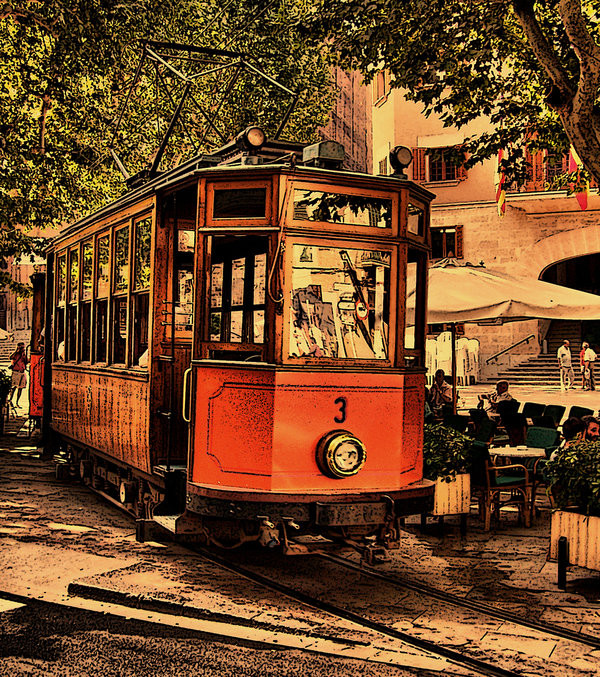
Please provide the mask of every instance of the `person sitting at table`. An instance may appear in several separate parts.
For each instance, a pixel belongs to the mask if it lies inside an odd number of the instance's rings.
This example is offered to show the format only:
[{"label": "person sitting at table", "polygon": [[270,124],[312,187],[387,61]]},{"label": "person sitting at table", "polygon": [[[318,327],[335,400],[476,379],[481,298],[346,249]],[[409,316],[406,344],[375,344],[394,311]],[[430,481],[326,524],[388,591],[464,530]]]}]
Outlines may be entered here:
[{"label": "person sitting at table", "polygon": [[578,441],[586,441],[595,442],[600,439],[600,421],[594,416],[589,415],[582,417],[581,421],[585,427],[577,437]]},{"label": "person sitting at table", "polygon": [[479,401],[478,405],[479,409],[483,407],[489,417],[493,419],[498,419],[499,415],[497,410],[497,406],[500,402],[509,401],[513,399],[512,395],[508,392],[509,388],[509,383],[505,380],[500,380],[496,385],[495,390],[488,394],[480,394],[478,397]]},{"label": "person sitting at table", "polygon": [[452,388],[445,380],[445,373],[443,369],[438,369],[435,373],[433,383],[429,391],[429,404],[435,416],[441,418],[444,405],[452,405]]}]

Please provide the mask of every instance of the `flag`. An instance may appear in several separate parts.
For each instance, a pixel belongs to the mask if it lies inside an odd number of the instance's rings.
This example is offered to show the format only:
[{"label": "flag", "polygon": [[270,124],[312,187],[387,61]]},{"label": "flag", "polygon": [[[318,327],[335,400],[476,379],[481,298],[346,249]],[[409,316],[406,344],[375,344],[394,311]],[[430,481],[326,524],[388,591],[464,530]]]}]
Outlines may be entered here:
[{"label": "flag", "polygon": [[[579,182],[581,171],[583,168],[583,164],[573,146],[570,146],[568,169],[569,173],[577,172],[578,183]],[[581,210],[587,209],[589,186],[589,182],[585,181],[583,188],[579,189],[574,193]],[[574,189],[575,184],[571,183],[569,188]]]},{"label": "flag", "polygon": [[505,183],[505,174],[502,168],[501,162],[503,158],[504,152],[501,147],[498,152],[498,161],[495,176],[496,199],[498,215],[502,218],[505,214],[506,206]]}]

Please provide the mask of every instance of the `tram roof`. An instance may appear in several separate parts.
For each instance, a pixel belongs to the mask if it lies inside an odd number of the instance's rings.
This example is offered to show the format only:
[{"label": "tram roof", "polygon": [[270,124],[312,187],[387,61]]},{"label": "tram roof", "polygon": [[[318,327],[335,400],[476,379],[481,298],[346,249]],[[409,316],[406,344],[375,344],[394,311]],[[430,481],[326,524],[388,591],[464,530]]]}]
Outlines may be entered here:
[{"label": "tram roof", "polygon": [[[408,187],[417,196],[429,203],[436,195],[413,181],[400,179],[392,175],[373,175],[366,173],[340,169],[322,168],[297,164],[292,168],[291,162],[265,162],[256,164],[224,163],[222,155],[216,153],[199,155],[129,191],[120,197],[68,226],[55,237],[52,242],[58,241],[95,221],[155,194],[185,182],[196,176],[241,173],[258,174],[292,172],[307,177],[330,177],[333,183],[343,183],[349,180],[363,185],[376,183],[379,190],[397,188],[400,183],[402,187]],[[303,147],[298,144],[289,143],[288,145],[295,150]]]}]

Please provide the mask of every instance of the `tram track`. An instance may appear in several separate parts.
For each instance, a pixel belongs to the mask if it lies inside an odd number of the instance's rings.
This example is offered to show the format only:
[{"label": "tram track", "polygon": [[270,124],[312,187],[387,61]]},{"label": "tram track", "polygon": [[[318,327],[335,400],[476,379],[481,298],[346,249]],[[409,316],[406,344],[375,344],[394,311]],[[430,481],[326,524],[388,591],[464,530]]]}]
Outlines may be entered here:
[{"label": "tram track", "polygon": [[248,567],[201,547],[195,547],[194,551],[206,559],[236,574],[247,578],[263,586],[332,616],[346,620],[366,629],[379,633],[390,638],[398,640],[411,647],[444,659],[461,668],[465,668],[477,674],[493,677],[516,677],[523,674],[460,652],[442,644],[421,638],[372,619],[331,602],[327,601],[275,580]]},{"label": "tram track", "polygon": [[481,613],[501,621],[525,627],[563,639],[587,645],[595,649],[600,649],[600,638],[584,633],[575,631],[550,623],[532,620],[509,611],[499,609],[483,602],[467,599],[424,583],[420,583],[393,575],[381,572],[339,556],[328,553],[318,553],[317,558],[337,564],[350,570],[375,579],[383,581],[393,586],[413,591],[419,594],[438,599],[446,604]]}]

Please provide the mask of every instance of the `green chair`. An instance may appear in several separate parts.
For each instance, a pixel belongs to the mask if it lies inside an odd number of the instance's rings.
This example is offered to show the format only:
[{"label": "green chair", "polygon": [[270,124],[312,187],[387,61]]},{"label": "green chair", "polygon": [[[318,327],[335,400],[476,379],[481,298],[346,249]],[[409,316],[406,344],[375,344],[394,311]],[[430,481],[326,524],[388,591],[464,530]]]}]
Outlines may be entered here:
[{"label": "green chair", "polygon": [[547,416],[551,417],[554,421],[554,427],[558,427],[566,411],[566,407],[561,405],[547,405],[544,411],[543,416]]},{"label": "green chair", "polygon": [[594,410],[589,408],[583,407],[577,405],[573,405],[570,409],[567,418],[575,417],[580,419],[585,416],[589,416],[594,414]]},{"label": "green chair", "polygon": [[531,419],[535,417],[542,416],[544,413],[546,405],[538,403],[532,402],[524,402],[523,408],[521,412],[526,418]]},{"label": "green chair", "polygon": [[519,512],[519,519],[523,521],[526,527],[531,526],[533,487],[531,477],[526,467],[521,464],[514,464],[497,466],[492,463],[487,445],[475,442],[471,450],[472,468],[471,473],[472,493],[478,500],[480,518],[484,521],[484,531],[490,531],[492,515],[499,521],[500,509],[506,505],[516,505]]}]

